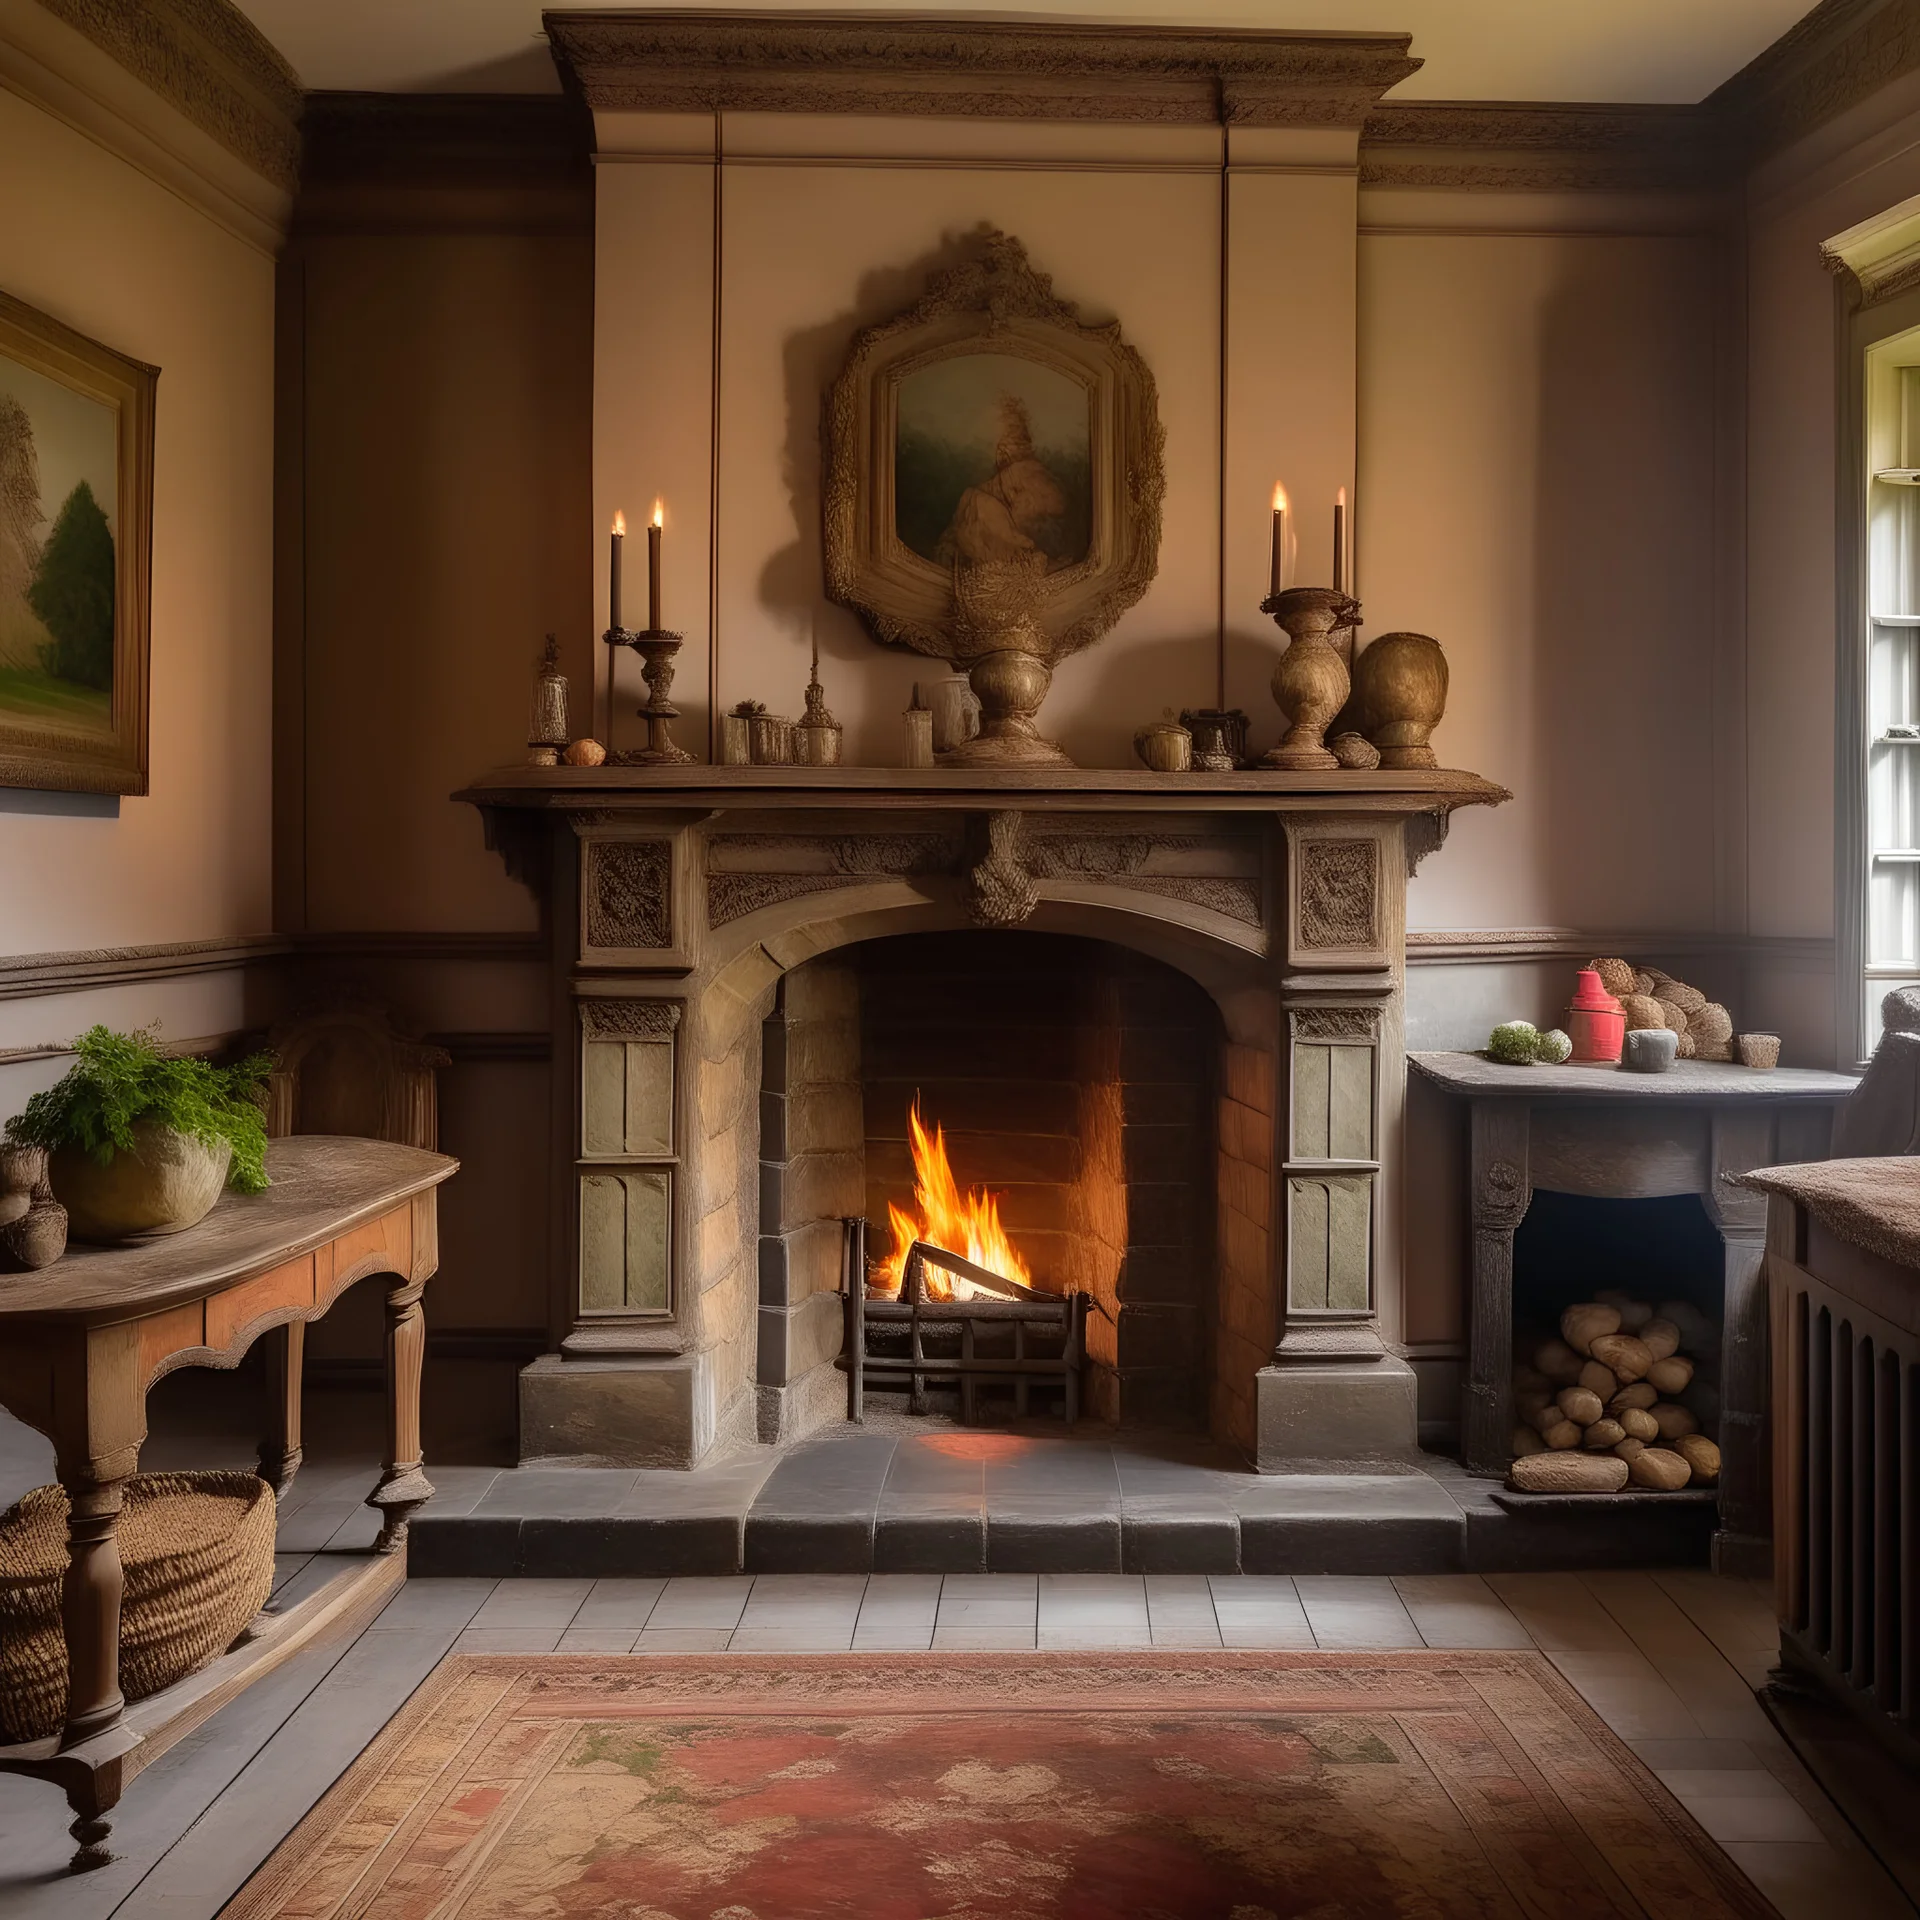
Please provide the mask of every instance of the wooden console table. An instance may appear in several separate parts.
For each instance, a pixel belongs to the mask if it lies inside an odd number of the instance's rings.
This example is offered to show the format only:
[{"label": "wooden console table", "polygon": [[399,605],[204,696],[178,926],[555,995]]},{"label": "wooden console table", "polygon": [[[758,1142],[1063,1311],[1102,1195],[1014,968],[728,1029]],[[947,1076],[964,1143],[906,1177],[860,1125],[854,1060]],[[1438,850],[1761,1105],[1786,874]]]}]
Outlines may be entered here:
[{"label": "wooden console table", "polygon": [[1769,1570],[1769,1482],[1764,1427],[1767,1387],[1766,1307],[1760,1277],[1767,1216],[1762,1195],[1736,1184],[1737,1177],[1757,1168],[1825,1158],[1833,1111],[1860,1083],[1851,1075],[1806,1069],[1758,1071],[1737,1065],[1682,1060],[1660,1075],[1593,1066],[1504,1066],[1475,1052],[1410,1053],[1412,1068],[1469,1105],[1471,1264],[1469,1356],[1462,1411],[1462,1456],[1473,1474],[1504,1476],[1512,1456],[1513,1239],[1536,1189],[1621,1200],[1696,1193],[1723,1242],[1720,1526],[1713,1553],[1718,1570],[1758,1576]]},{"label": "wooden console table", "polygon": [[[269,1190],[256,1196],[225,1195],[204,1222],[181,1234],[115,1250],[77,1246],[44,1272],[0,1279],[0,1404],[54,1442],[58,1478],[69,1496],[69,1562],[62,1598],[70,1684],[65,1730],[51,1739],[0,1747],[0,1769],[45,1778],[64,1788],[74,1812],[75,1871],[106,1863],[107,1816],[132,1778],[242,1688],[318,1636],[369,1616],[403,1577],[407,1517],[433,1493],[422,1470],[418,1407],[424,1343],[423,1291],[437,1264],[436,1187],[458,1168],[452,1158],[382,1141],[305,1135],[269,1143]],[[118,1514],[146,1432],[145,1394],[156,1379],[180,1366],[234,1367],[257,1337],[272,1335],[270,1429],[261,1449],[263,1476],[284,1492],[300,1462],[300,1376],[304,1331],[356,1280],[385,1275],[388,1418],[384,1471],[368,1502],[384,1516],[378,1545],[296,1608],[261,1620],[241,1645],[198,1673],[129,1708],[117,1683],[122,1573],[116,1534]]]}]

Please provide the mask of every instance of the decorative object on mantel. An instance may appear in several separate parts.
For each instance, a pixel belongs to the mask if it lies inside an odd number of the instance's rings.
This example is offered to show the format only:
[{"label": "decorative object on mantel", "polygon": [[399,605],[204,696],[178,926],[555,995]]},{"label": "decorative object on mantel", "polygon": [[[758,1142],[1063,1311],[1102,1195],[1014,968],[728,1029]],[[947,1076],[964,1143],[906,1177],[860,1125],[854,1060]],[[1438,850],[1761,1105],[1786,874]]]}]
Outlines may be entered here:
[{"label": "decorative object on mantel", "polygon": [[819,651],[816,631],[813,637],[810,679],[804,694],[805,710],[802,717],[793,727],[791,737],[792,760],[795,764],[809,766],[837,766],[842,760],[843,728],[825,706],[823,689],[818,678]]},{"label": "decorative object on mantel", "polygon": [[931,769],[935,765],[934,748],[934,718],[932,710],[921,705],[916,686],[914,704],[903,712],[903,767],[917,770]]},{"label": "decorative object on mantel", "polygon": [[590,735],[574,741],[568,745],[561,758],[568,767],[588,768],[602,766],[607,760],[607,750],[603,744]]},{"label": "decorative object on mantel", "polygon": [[933,714],[933,747],[936,757],[953,752],[977,737],[981,722],[981,704],[966,675],[956,673],[914,685],[914,705],[927,707]]},{"label": "decorative object on mantel", "polygon": [[1709,1409],[1717,1405],[1705,1381],[1695,1390],[1696,1362],[1680,1351],[1684,1342],[1717,1354],[1720,1334],[1717,1325],[1686,1302],[1650,1303],[1612,1289],[1563,1310],[1556,1335],[1523,1343],[1513,1377],[1515,1415],[1509,1485],[1530,1492],[1618,1492],[1627,1487],[1663,1492],[1716,1483],[1720,1469],[1719,1448],[1700,1429],[1700,1413],[1679,1398],[1693,1391]]},{"label": "decorative object on mantel", "polygon": [[1360,625],[1360,604],[1335,588],[1292,587],[1270,596],[1261,605],[1290,636],[1290,643],[1281,654],[1272,677],[1272,698],[1290,724],[1280,743],[1263,756],[1261,766],[1300,771],[1335,769],[1340,762],[1323,744],[1325,731],[1346,704],[1350,686],[1348,668],[1331,639],[1332,633]]},{"label": "decorative object on mantel", "polygon": [[259,1097],[273,1063],[270,1055],[254,1055],[230,1068],[161,1052],[151,1031],[123,1035],[96,1025],[74,1043],[78,1063],[56,1086],[39,1093],[6,1126],[9,1142],[46,1149],[52,1190],[68,1214],[73,1238],[110,1245],[137,1235],[173,1233],[194,1225],[209,1211],[225,1185],[250,1193],[265,1189],[265,1127]]},{"label": "decorative object on mantel", "polygon": [[966,258],[935,275],[914,307],[858,335],[826,402],[823,537],[829,597],[859,612],[877,641],[949,661],[967,672],[983,709],[979,736],[946,749],[954,765],[1069,764],[1032,723],[1056,663],[1101,638],[1145,592],[1157,570],[1164,474],[1155,380],[1117,325],[1087,326],[1032,265],[1018,239],[986,226],[969,238]]},{"label": "decorative object on mantel", "polygon": [[1444,716],[1449,688],[1448,665],[1438,640],[1409,631],[1383,634],[1356,655],[1352,672],[1353,704],[1361,728],[1380,753],[1380,765],[1396,770],[1437,768],[1439,762],[1430,744],[1430,734]]},{"label": "decorative object on mantel", "polygon": [[790,765],[794,763],[794,724],[789,718],[769,713],[762,708],[749,718],[750,763],[759,766]]},{"label": "decorative object on mantel", "polygon": [[1179,720],[1193,735],[1193,765],[1196,770],[1214,772],[1232,771],[1245,766],[1250,718],[1243,710],[1219,708],[1180,711]]},{"label": "decorative object on mantel", "polygon": [[1658,969],[1637,969],[1621,958],[1595,960],[1593,967],[1609,992],[1619,997],[1627,1031],[1665,1028],[1676,1033],[1678,1058],[1725,1062],[1733,1059],[1733,1022],[1726,1008],[1709,1000],[1703,991],[1680,982]]},{"label": "decorative object on mantel", "polygon": [[752,764],[751,723],[755,715],[765,712],[764,703],[744,699],[721,717],[720,760],[722,765],[743,766]]},{"label": "decorative object on mantel", "polygon": [[1767,1071],[1778,1067],[1781,1051],[1781,1040],[1779,1035],[1762,1033],[1742,1033],[1735,1039],[1735,1052],[1741,1064],[1757,1070]]},{"label": "decorative object on mantel", "polygon": [[55,1197],[48,1178],[45,1149],[35,1146],[0,1144],[0,1273],[34,1272],[55,1264],[65,1252],[69,1225],[67,1212]]},{"label": "decorative object on mantel", "polygon": [[1173,720],[1171,709],[1167,709],[1163,719],[1138,730],[1134,737],[1135,750],[1142,762],[1151,770],[1162,772],[1187,772],[1193,765],[1193,738],[1187,728]]},{"label": "decorative object on mantel", "polygon": [[1328,743],[1329,750],[1343,769],[1364,771],[1379,768],[1382,754],[1361,733],[1348,731],[1334,736]]},{"label": "decorative object on mantel", "polygon": [[528,736],[528,764],[548,767],[559,764],[560,752],[569,744],[569,689],[566,676],[560,669],[557,636],[548,632],[539,673],[536,678]]},{"label": "decorative object on mantel", "polygon": [[1601,969],[1590,967],[1577,971],[1575,993],[1567,1009],[1568,1029],[1572,1043],[1571,1059],[1577,1064],[1613,1064],[1620,1061],[1626,1023],[1622,1005],[1607,988]]},{"label": "decorative object on mantel", "polygon": [[1625,1035],[1622,1065],[1627,1070],[1645,1073],[1658,1073],[1670,1070],[1676,1060],[1680,1035],[1666,1028],[1629,1029]]},{"label": "decorative object on mantel", "polygon": [[[642,748],[610,751],[609,758],[615,765],[644,766],[690,764],[693,756],[672,742],[671,725],[680,715],[669,697],[683,635],[662,627],[662,559],[664,508],[657,500],[648,530],[649,562],[649,626],[641,632],[629,632],[619,625],[620,554],[624,536],[624,516],[616,516],[610,579],[610,628],[605,638],[610,646],[626,645],[641,657],[650,699],[636,711],[647,724],[647,744]],[[611,741],[611,669],[609,679],[609,736]]]}]

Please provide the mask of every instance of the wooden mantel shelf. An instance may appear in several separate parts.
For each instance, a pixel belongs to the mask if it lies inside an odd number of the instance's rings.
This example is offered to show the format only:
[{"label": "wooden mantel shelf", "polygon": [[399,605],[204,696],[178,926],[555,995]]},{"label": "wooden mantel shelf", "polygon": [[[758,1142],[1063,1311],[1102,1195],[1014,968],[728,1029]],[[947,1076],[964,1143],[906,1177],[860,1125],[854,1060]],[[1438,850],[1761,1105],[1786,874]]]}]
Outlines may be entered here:
[{"label": "wooden mantel shelf", "polygon": [[986,807],[1009,810],[1078,808],[1162,810],[1187,804],[1213,811],[1271,811],[1278,807],[1442,814],[1466,805],[1496,805],[1512,797],[1507,790],[1472,773],[1452,770],[1188,773],[1067,767],[906,769],[877,767],[730,766],[691,764],[677,767],[508,767],[489,772],[452,797],[481,807],[565,811],[586,807],[624,806],[813,808]]}]

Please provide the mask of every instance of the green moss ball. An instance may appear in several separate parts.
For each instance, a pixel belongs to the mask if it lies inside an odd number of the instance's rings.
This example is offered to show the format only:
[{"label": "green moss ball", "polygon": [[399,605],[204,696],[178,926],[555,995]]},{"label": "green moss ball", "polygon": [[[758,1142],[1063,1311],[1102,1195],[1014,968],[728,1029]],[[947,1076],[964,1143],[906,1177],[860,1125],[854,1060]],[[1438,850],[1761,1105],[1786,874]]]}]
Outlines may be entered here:
[{"label": "green moss ball", "polygon": [[1562,1030],[1551,1029],[1540,1033],[1536,1057],[1539,1062],[1545,1064],[1561,1064],[1571,1057],[1572,1047],[1570,1036]]},{"label": "green moss ball", "polygon": [[1541,1035],[1531,1023],[1524,1021],[1508,1021],[1495,1026],[1490,1035],[1486,1051],[1493,1060],[1506,1064],[1531,1064],[1538,1058]]}]

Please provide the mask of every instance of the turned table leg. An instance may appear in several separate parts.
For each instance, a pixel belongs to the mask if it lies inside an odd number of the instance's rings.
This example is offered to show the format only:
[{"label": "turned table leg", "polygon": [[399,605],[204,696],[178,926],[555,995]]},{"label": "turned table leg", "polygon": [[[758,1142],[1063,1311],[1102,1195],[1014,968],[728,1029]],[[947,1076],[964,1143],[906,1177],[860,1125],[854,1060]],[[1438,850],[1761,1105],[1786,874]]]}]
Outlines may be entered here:
[{"label": "turned table leg", "polygon": [[118,1681],[118,1641],[124,1576],[117,1540],[117,1523],[123,1500],[123,1479],[87,1485],[67,1483],[69,1564],[63,1580],[62,1617],[69,1662],[68,1708],[61,1746],[71,1748],[119,1720],[125,1705]]},{"label": "turned table leg", "polygon": [[387,1448],[382,1479],[367,1502],[383,1513],[383,1524],[375,1551],[388,1554],[404,1547],[410,1514],[430,1498],[434,1490],[422,1470],[419,1409],[425,1330],[421,1299],[426,1282],[395,1277],[391,1282],[385,1303],[388,1409]]},{"label": "turned table leg", "polygon": [[267,1415],[266,1432],[259,1449],[259,1475],[272,1486],[277,1498],[286,1495],[303,1461],[302,1430],[302,1387],[305,1323],[297,1320],[269,1331],[263,1338],[266,1366]]}]

